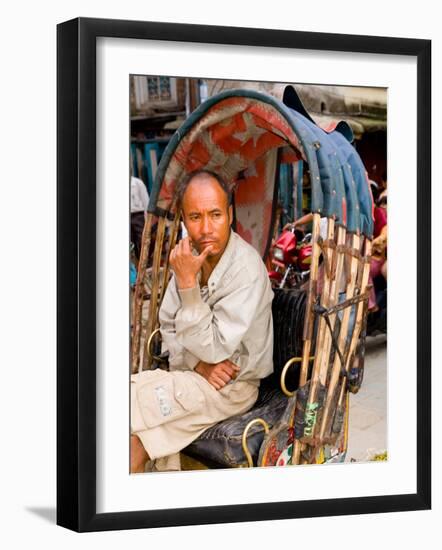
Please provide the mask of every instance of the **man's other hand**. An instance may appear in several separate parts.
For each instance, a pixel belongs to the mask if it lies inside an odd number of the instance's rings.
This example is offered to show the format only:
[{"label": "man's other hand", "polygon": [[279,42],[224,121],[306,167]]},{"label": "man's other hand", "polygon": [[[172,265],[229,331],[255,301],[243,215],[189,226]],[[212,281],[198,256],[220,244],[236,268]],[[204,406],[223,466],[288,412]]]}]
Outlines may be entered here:
[{"label": "man's other hand", "polygon": [[197,275],[212,248],[211,246],[206,247],[198,256],[193,255],[191,249],[189,237],[183,239],[175,246],[170,255],[170,264],[175,274],[179,289],[187,289],[195,287]]},{"label": "man's other hand", "polygon": [[213,386],[218,390],[222,388],[232,380],[236,378],[240,370],[240,368],[229,360],[226,360],[216,364],[209,364],[201,361],[195,366],[195,371],[202,376]]}]

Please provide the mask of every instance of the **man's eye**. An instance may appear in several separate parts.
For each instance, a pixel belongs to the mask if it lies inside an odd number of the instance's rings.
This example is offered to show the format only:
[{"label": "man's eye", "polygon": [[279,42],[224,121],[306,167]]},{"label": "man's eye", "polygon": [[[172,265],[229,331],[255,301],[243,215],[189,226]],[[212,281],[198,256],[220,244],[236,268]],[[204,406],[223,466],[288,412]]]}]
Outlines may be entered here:
[{"label": "man's eye", "polygon": [[221,213],[219,212],[214,212],[213,215],[214,218],[219,218],[221,215]]}]

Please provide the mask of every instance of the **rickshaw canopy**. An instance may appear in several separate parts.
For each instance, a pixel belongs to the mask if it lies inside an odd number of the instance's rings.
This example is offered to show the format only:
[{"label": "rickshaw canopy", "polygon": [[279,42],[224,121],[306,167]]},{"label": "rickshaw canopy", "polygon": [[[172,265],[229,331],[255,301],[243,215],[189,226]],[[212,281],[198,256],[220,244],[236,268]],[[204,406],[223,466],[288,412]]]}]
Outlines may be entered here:
[{"label": "rickshaw canopy", "polygon": [[320,128],[305,111],[293,87],[287,87],[282,101],[263,92],[242,89],[225,91],[208,99],[194,111],[172,137],[160,161],[150,199],[149,211],[157,215],[173,214],[175,210],[175,188],[188,173],[200,169],[207,169],[220,174],[234,192],[236,231],[265,257],[269,248],[275,216],[278,167],[282,164],[295,164],[303,160],[309,167],[311,193],[311,211],[335,220],[337,224],[345,227],[348,233],[361,233],[370,238],[373,231],[372,198],[367,175],[361,160],[351,143],[352,131],[345,122],[327,130]]}]

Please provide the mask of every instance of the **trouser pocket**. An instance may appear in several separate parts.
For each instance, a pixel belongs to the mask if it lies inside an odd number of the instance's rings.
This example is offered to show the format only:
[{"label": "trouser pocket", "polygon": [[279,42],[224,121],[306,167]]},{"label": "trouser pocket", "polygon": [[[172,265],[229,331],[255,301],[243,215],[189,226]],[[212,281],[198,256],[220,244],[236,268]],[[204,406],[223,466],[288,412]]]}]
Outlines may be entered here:
[{"label": "trouser pocket", "polygon": [[136,392],[139,409],[147,428],[153,428],[186,416],[203,408],[205,400],[204,394],[188,373],[179,371],[169,372],[157,369],[152,371],[144,371],[138,375],[136,383]]}]

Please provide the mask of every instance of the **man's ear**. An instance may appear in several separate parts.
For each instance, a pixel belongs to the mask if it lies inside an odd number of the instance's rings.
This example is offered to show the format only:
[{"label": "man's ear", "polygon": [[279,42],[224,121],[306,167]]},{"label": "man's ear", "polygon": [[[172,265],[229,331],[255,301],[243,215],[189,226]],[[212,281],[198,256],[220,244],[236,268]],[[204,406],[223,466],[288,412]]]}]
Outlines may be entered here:
[{"label": "man's ear", "polygon": [[232,225],[233,219],[233,208],[231,204],[228,209],[229,219],[229,225]]}]

